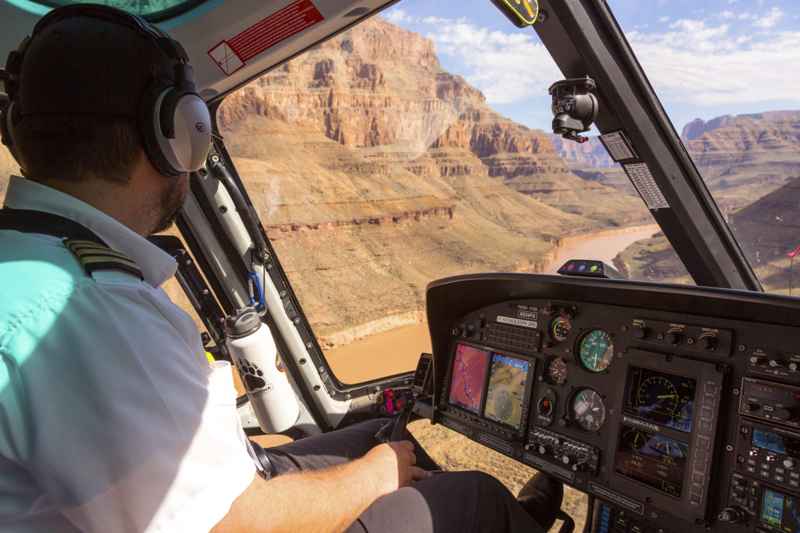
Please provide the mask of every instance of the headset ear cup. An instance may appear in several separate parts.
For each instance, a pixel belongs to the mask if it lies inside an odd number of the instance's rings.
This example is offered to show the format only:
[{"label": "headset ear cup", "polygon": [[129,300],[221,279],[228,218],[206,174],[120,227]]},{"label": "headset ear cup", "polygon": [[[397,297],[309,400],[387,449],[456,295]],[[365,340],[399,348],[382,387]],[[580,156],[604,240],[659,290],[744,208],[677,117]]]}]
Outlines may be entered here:
[{"label": "headset ear cup", "polygon": [[161,152],[173,168],[183,172],[195,171],[202,167],[211,145],[211,124],[210,115],[206,104],[199,96],[193,93],[173,94],[167,93],[162,100],[161,110],[162,124],[166,123],[170,124],[170,131],[160,130],[158,138]]},{"label": "headset ear cup", "polygon": [[0,117],[0,137],[2,138],[2,142],[7,148],[18,164],[22,167],[22,162],[17,153],[14,141],[14,134],[15,108],[14,103],[12,100]]},{"label": "headset ear cup", "polygon": [[163,134],[161,130],[161,121],[160,117],[163,98],[167,92],[173,91],[168,86],[154,84],[148,90],[143,100],[139,114],[139,129],[146,155],[154,167],[162,174],[166,176],[177,176],[182,172],[174,166],[165,155],[162,149],[163,141]]},{"label": "headset ear cup", "polygon": [[173,147],[173,151],[183,170],[192,172],[201,169],[205,163],[212,144],[212,138],[211,134],[212,128],[210,112],[204,100],[195,93],[189,93],[182,96],[175,106],[175,114],[173,120],[175,136],[171,141]]}]

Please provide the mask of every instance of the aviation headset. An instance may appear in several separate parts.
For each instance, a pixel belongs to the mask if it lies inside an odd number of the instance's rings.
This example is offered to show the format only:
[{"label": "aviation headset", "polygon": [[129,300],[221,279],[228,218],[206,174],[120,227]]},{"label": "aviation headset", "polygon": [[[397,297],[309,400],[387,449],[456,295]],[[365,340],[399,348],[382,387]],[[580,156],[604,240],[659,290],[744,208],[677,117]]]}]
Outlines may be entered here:
[{"label": "aviation headset", "polygon": [[[38,21],[31,35],[24,39],[17,50],[9,54],[3,76],[9,101],[0,119],[0,134],[2,141],[19,162],[19,158],[14,149],[14,127],[26,116],[41,114],[35,110],[19,109],[18,99],[23,63],[31,44],[44,29],[68,18],[85,17],[113,23],[129,28],[148,39],[172,65],[174,75],[172,81],[154,74],[149,81],[144,94],[139,96],[139,109],[130,109],[126,117],[134,120],[143,142],[145,152],[153,165],[162,175],[173,176],[199,170],[204,164],[211,145],[211,120],[207,105],[197,93],[187,54],[180,44],[142,18],[114,8],[100,5],[77,4],[55,9]],[[96,116],[115,116],[118,114],[98,109]],[[70,111],[64,111],[63,115],[70,115]]]}]

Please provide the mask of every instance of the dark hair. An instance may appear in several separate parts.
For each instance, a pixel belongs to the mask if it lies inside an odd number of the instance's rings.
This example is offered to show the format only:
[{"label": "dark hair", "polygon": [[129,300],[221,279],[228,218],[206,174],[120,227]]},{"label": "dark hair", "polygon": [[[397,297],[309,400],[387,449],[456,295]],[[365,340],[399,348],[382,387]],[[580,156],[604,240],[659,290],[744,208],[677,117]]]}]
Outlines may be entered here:
[{"label": "dark hair", "polygon": [[25,117],[14,125],[13,132],[15,151],[26,177],[36,180],[78,181],[87,178],[103,179],[123,183],[129,181],[134,166],[143,151],[141,140],[135,124],[129,119],[96,115],[33,115]]}]

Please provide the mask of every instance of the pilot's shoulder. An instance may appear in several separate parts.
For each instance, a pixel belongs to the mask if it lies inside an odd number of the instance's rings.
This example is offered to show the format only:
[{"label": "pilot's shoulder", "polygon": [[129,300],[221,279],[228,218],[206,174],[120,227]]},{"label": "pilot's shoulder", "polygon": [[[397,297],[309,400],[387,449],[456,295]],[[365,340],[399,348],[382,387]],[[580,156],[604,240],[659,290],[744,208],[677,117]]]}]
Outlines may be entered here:
[{"label": "pilot's shoulder", "polygon": [[68,239],[63,241],[65,246],[77,260],[86,274],[98,281],[105,281],[124,280],[133,278],[141,282],[144,278],[141,270],[133,260],[124,254],[108,247],[91,241]]}]

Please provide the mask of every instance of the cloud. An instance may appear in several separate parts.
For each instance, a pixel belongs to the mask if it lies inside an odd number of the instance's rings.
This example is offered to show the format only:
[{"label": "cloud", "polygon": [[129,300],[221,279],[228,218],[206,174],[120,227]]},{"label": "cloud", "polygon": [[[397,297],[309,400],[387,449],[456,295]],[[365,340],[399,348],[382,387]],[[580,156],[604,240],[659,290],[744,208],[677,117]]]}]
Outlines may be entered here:
[{"label": "cloud", "polygon": [[427,36],[435,42],[438,52],[454,59],[467,68],[460,73],[472,84],[480,89],[491,104],[508,104],[527,101],[533,97],[549,96],[547,90],[552,83],[563,78],[549,53],[532,32],[517,32],[509,33],[480,27],[464,19],[443,19],[430,17],[422,22],[436,26],[436,30]]},{"label": "cloud", "polygon": [[784,12],[780,8],[776,7],[772,7],[770,11],[766,15],[759,17],[754,23],[755,26],[764,29],[768,29],[772,28],[777,25],[784,16]]},{"label": "cloud", "polygon": [[383,17],[390,22],[398,25],[403,24],[407,24],[415,22],[415,17],[410,16],[406,11],[400,8],[393,8],[384,13]]},{"label": "cloud", "polygon": [[787,73],[800,66],[800,32],[764,32],[757,34],[735,34],[728,24],[711,25],[703,20],[682,19],[671,24],[667,32],[655,33],[628,32],[627,36],[645,71],[661,97],[665,100],[700,106],[748,104],[763,102],[800,102],[800,97],[793,86],[787,82]]},{"label": "cloud", "polygon": [[[800,31],[782,31],[760,32],[747,31],[741,23],[727,15],[706,19],[680,19],[658,25],[659,31],[627,31],[626,35],[660,97],[665,101],[699,107],[751,105],[778,102],[782,105],[800,105],[800,97],[786,77],[800,66]],[[427,37],[434,41],[437,51],[457,65],[454,69],[485,94],[490,104],[501,105],[530,102],[532,98],[547,97],[548,86],[564,77],[534,32],[495,31],[463,18],[424,17],[414,19],[415,23],[431,27]],[[771,10],[759,20],[779,21],[780,17]],[[748,20],[757,20],[745,12]]]}]

